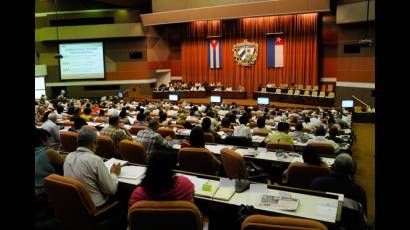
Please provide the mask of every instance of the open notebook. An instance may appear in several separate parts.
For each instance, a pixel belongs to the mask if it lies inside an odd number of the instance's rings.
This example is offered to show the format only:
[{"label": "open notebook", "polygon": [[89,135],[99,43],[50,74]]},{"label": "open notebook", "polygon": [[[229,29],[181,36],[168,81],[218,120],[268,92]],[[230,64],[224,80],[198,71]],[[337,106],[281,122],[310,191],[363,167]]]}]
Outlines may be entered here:
[{"label": "open notebook", "polygon": [[182,176],[186,177],[194,184],[195,188],[195,195],[222,200],[228,201],[234,195],[235,191],[234,187],[221,187],[219,181],[215,181],[196,177],[197,176],[183,175]]},{"label": "open notebook", "polygon": [[116,163],[120,163],[121,167],[122,166],[120,175],[118,176],[119,178],[132,179],[142,179],[143,175],[144,176],[146,168],[145,167],[137,166],[128,165],[130,166],[124,166],[127,162],[127,161],[115,159],[116,158],[111,158],[111,159],[106,161],[105,164],[108,169],[109,170],[110,170],[113,164]]}]

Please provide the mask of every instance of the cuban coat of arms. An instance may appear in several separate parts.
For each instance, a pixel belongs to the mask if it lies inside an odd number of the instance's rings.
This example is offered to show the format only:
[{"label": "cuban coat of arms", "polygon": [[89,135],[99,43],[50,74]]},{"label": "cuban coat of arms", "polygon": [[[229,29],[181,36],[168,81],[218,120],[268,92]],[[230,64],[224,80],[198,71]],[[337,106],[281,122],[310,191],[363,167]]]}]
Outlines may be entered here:
[{"label": "cuban coat of arms", "polygon": [[235,44],[232,50],[236,61],[238,65],[245,66],[250,66],[254,64],[257,58],[258,50],[258,44],[255,42],[249,42],[245,39],[244,42]]}]

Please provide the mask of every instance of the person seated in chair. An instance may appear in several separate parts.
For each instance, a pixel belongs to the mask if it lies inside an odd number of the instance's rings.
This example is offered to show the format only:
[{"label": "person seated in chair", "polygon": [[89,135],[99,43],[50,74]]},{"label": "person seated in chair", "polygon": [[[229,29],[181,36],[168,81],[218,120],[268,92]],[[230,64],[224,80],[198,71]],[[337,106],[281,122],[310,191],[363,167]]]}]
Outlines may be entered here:
[{"label": "person seated in chair", "polygon": [[206,132],[211,133],[214,137],[216,143],[219,143],[221,140],[221,136],[217,133],[215,131],[211,130],[211,119],[209,117],[205,117],[202,121],[201,125],[204,132]]},{"label": "person seated in chair", "polygon": [[95,155],[95,151],[97,146],[97,132],[93,129],[84,126],[80,131],[77,140],[77,149],[73,152],[69,153],[64,163],[64,176],[73,178],[79,180],[85,187],[88,191],[96,207],[100,207],[108,201],[111,195],[116,194],[118,183],[118,176],[121,171],[121,166],[118,164],[114,164],[109,171],[103,161],[99,156]]},{"label": "person seated in chair", "polygon": [[[311,189],[335,193],[344,194],[344,206],[342,211],[341,224],[345,229],[358,229],[362,230],[366,229],[367,201],[365,192],[361,186],[354,182],[355,165],[351,156],[345,153],[338,154],[332,166],[332,172],[326,176],[315,178],[312,182],[310,186]],[[346,208],[351,207],[353,208]]]},{"label": "person seated in chair", "polygon": [[339,146],[337,143],[332,140],[330,140],[325,137],[326,133],[325,129],[323,126],[319,126],[315,131],[315,137],[314,137],[308,141],[307,140],[307,144],[316,143],[330,144],[331,145],[334,147],[336,153],[338,152],[340,147]]},{"label": "person seated in chair", "polygon": [[109,125],[108,127],[104,127],[100,132],[101,136],[102,135],[108,136],[113,140],[115,148],[117,149],[119,148],[119,144],[122,140],[126,139],[128,140],[132,140],[132,136],[130,132],[121,125],[119,116],[110,116],[109,119]]},{"label": "person seated in chair", "polygon": [[278,131],[271,134],[266,137],[265,142],[268,143],[272,142],[277,143],[285,143],[293,145],[293,141],[292,137],[288,134],[289,130],[289,124],[286,122],[279,122],[277,127]]},{"label": "person seated in chair", "polygon": [[308,134],[305,134],[303,131],[303,126],[302,122],[298,122],[295,126],[295,131],[289,133],[293,140],[296,140],[303,143],[305,143],[310,139],[314,137]]},{"label": "person seated in chair", "polygon": [[50,142],[57,143],[61,142],[60,141],[60,139],[59,126],[56,124],[57,120],[57,114],[54,112],[52,112],[48,114],[48,118],[46,122],[44,122],[41,126],[41,128],[49,132],[50,134]]},{"label": "person seated in chair", "polygon": [[254,129],[254,132],[262,132],[269,133],[273,131],[269,128],[265,126],[265,121],[266,121],[264,116],[260,116],[259,118],[258,116],[257,123],[257,128]]},{"label": "person seated in chair", "polygon": [[35,128],[35,136],[34,140],[35,148],[35,191],[36,193],[44,191],[44,183],[43,179],[49,175],[55,173],[57,173],[58,169],[62,169],[66,155],[60,154],[56,151],[47,151],[50,136],[49,132],[43,129]]},{"label": "person seated in chair", "polygon": [[169,152],[156,150],[151,153],[148,160],[148,165],[144,177],[139,185],[134,190],[131,195],[128,203],[129,207],[135,203],[144,200],[167,201],[174,201],[178,200],[194,202],[194,184],[187,178],[183,176],[176,176],[174,171],[175,165],[172,154]]},{"label": "person seated in chair", "polygon": [[252,135],[250,127],[247,126],[248,122],[249,122],[250,116],[246,114],[244,114],[239,118],[240,126],[238,126],[234,127],[233,137],[234,136],[242,136],[247,138],[250,139],[252,138]]},{"label": "person seated in chair", "polygon": [[172,149],[172,145],[167,142],[173,139],[169,136],[168,136],[164,139],[160,134],[156,132],[158,130],[159,126],[159,125],[158,121],[154,120],[150,120],[148,123],[148,127],[144,130],[140,130],[137,135],[136,140],[140,142],[144,145],[146,152],[148,156],[155,150],[161,149],[164,150],[168,150]]}]

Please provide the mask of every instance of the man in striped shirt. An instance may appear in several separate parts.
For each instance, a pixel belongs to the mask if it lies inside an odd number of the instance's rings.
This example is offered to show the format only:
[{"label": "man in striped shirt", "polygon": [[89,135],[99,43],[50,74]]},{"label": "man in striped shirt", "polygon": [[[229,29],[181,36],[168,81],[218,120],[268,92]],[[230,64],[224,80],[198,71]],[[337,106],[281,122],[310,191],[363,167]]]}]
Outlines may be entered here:
[{"label": "man in striped shirt", "polygon": [[172,145],[167,142],[173,139],[169,136],[168,136],[164,139],[160,134],[156,132],[159,127],[159,125],[158,121],[154,120],[150,120],[148,124],[148,128],[144,130],[139,131],[137,135],[136,140],[140,142],[144,145],[147,155],[149,156],[154,150],[159,149],[163,149],[168,150],[172,148]]}]

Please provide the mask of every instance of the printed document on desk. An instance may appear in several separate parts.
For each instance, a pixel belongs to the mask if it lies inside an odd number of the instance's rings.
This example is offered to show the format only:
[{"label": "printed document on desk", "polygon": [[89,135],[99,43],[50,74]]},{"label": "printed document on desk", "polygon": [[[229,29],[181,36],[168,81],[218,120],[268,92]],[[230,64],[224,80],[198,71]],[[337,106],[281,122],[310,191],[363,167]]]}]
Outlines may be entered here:
[{"label": "printed document on desk", "polygon": [[145,173],[146,169],[147,168],[139,166],[135,166],[129,165],[131,166],[124,166],[121,168],[121,172],[119,176],[117,176],[121,178],[134,179],[142,179]]},{"label": "printed document on desk", "polygon": [[127,163],[129,162],[127,161],[121,160],[113,158],[112,158],[108,160],[104,162],[104,163],[109,170],[110,170],[112,166],[115,163],[116,164],[120,163],[121,166],[123,166]]},{"label": "printed document on desk", "polygon": [[281,196],[275,196],[264,194],[260,196],[257,206],[265,208],[268,208],[280,210],[293,211],[297,209],[299,205],[299,200],[294,198],[287,197]]}]

